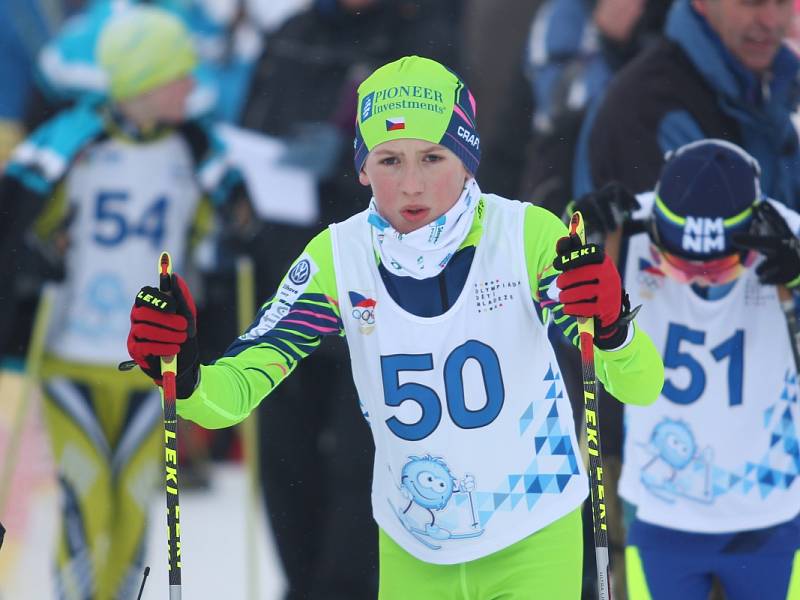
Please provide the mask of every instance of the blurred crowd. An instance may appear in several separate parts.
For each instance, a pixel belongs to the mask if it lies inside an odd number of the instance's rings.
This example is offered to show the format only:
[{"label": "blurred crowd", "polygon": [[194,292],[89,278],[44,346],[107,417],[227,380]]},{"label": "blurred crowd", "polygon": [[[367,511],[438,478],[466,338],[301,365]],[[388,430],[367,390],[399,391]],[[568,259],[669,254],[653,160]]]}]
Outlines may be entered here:
[{"label": "blurred crowd", "polygon": [[[110,254],[126,234],[164,244],[170,242],[196,292],[201,362],[218,357],[241,331],[239,258],[253,260],[256,303],[266,302],[313,233],[364,208],[370,191],[358,182],[351,155],[358,85],[374,68],[410,53],[430,57],[452,68],[467,82],[476,98],[484,157],[477,176],[486,190],[543,206],[561,216],[575,200],[616,180],[636,194],[654,187],[666,152],[705,136],[739,143],[760,162],[764,192],[792,208],[800,208],[800,152],[792,118],[798,101],[796,54],[800,42],[789,0],[451,0],[73,0],[4,0],[0,5],[0,160],[6,171],[0,185],[0,358],[5,369],[17,369],[29,348],[37,304],[46,285],[68,286],[94,271],[134,269],[132,256]],[[376,598],[377,529],[370,516],[372,444],[352,383],[345,344],[327,342],[259,408],[258,467],[266,508],[288,582],[287,598]],[[68,440],[88,435],[89,443],[116,447],[139,444],[120,432],[145,423],[146,384],[117,391],[116,355],[126,358],[124,338],[103,358],[100,344],[79,356],[64,352],[77,326],[60,337],[52,332],[43,350],[47,402],[56,408],[48,418],[60,469],[67,469]],[[185,81],[185,87],[162,100],[169,105],[150,119],[136,120],[131,98],[158,88],[124,61],[125,46],[98,53],[103,25],[135,4],[156,6],[175,17],[190,35],[193,57],[174,47],[155,49],[153,72],[174,68],[162,81]],[[63,598],[84,598],[75,565],[100,535],[128,537],[120,552],[128,562],[97,598],[124,597],[137,581],[143,521],[122,532],[87,523],[92,502],[61,473],[65,522],[85,528],[81,537],[65,525],[57,557]],[[169,146],[127,182],[119,178],[96,183],[94,214],[77,211],[81,171],[72,168],[108,140],[123,139],[145,147],[174,133],[190,148],[183,163]],[[180,229],[162,234],[163,205],[157,201],[142,208],[140,222],[125,222],[122,193],[142,187],[163,160],[188,173],[181,191]],[[624,596],[624,517],[612,483],[622,467],[622,408],[607,400],[603,406],[603,440],[610,474],[609,505],[616,599]],[[209,432],[182,423],[181,459],[187,485],[206,486],[208,461],[240,459],[242,445],[233,430]],[[301,216],[288,210],[299,201],[265,175],[248,177],[246,160],[237,163],[227,151],[251,133],[278,146],[268,173],[299,175],[312,183]],[[100,330],[117,318],[127,319],[131,296],[108,285],[73,284],[88,311],[97,309]],[[576,350],[563,347],[562,369],[576,399],[581,383]],[[587,527],[586,591],[594,594],[591,527]],[[110,252],[77,255],[82,237],[94,239]],[[116,398],[127,407],[103,415],[98,398]],[[747,19],[763,19],[763,39],[740,41],[754,26]],[[97,426],[79,420],[81,401],[98,413]],[[736,4],[772,9],[771,16],[751,16]],[[81,320],[62,305],[50,320]],[[119,457],[109,453],[109,480],[117,478]],[[95,217],[104,227],[96,232],[84,221]],[[104,147],[112,162],[125,152]]]}]

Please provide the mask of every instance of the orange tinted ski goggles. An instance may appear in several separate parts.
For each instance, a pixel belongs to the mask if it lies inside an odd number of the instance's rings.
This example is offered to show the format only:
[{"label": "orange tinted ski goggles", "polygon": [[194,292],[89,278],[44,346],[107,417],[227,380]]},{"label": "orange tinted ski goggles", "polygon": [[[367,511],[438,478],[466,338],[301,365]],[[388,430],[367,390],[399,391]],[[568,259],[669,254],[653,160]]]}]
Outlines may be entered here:
[{"label": "orange tinted ski goggles", "polygon": [[732,282],[754,263],[757,257],[757,253],[753,251],[743,252],[705,261],[682,258],[663,249],[651,243],[651,255],[657,268],[666,275],[679,283],[709,286],[723,285]]}]

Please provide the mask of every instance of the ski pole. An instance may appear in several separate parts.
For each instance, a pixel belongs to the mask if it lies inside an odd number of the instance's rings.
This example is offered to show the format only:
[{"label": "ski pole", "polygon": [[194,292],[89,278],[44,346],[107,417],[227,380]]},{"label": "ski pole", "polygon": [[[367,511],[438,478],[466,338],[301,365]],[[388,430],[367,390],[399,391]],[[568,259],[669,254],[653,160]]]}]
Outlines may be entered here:
[{"label": "ski pole", "polygon": [[[179,493],[178,478],[176,392],[176,375],[177,357],[174,355],[160,358],[161,367],[164,414],[165,470],[165,483],[167,511],[168,560],[169,572],[170,600],[181,600],[181,562]],[[159,260],[159,290],[169,294],[172,290],[172,265],[170,255],[163,251]]]},{"label": "ski pole", "polygon": [[22,442],[22,434],[33,403],[32,394],[34,388],[40,384],[41,366],[45,345],[46,336],[55,295],[55,289],[50,285],[45,285],[37,307],[32,331],[25,360],[25,370],[20,400],[11,429],[11,437],[5,450],[0,475],[0,517],[4,515],[12,484],[17,460]]},{"label": "ski pole", "polygon": [[[594,360],[594,321],[592,317],[577,317],[582,367],[584,406],[587,446],[589,457],[589,474],[591,494],[594,538],[598,583],[598,600],[611,600],[609,572],[610,568],[603,473],[599,424],[599,414],[597,401],[598,391]],[[572,216],[570,222],[570,233],[578,236],[582,244],[586,243],[584,223],[581,213],[577,210]]]},{"label": "ski pole", "polygon": [[790,344],[796,370],[800,373],[800,330],[798,323],[795,304],[792,292],[784,286],[777,286],[777,292],[781,308],[783,312],[786,321]]},{"label": "ski pole", "polygon": [[141,583],[138,595],[136,600],[141,600],[141,599],[147,578],[149,576],[150,568],[149,566],[146,566],[143,573],[143,577]]},{"label": "ski pole", "polygon": [[[247,581],[247,600],[257,600],[261,597],[258,574],[258,564],[257,527],[261,502],[259,488],[258,425],[258,411],[253,411],[239,426],[243,450],[247,479],[247,491],[245,503],[245,542]],[[255,315],[255,281],[254,264],[252,258],[242,255],[236,261],[237,288],[237,309],[239,332],[245,332]]]}]

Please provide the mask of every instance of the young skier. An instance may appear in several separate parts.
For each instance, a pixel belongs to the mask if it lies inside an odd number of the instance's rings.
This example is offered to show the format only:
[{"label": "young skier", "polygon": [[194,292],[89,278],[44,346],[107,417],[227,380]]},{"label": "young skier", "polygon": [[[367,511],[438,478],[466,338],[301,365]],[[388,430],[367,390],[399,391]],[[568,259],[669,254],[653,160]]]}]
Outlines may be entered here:
[{"label": "young skier", "polygon": [[632,216],[646,221],[648,230],[629,237],[622,270],[632,303],[647,302],[637,320],[663,351],[665,382],[660,397],[648,410],[626,405],[624,460],[620,486],[621,497],[636,506],[636,516],[628,529],[626,559],[629,599],[707,599],[715,576],[730,600],[798,598],[800,577],[795,574],[800,548],[800,455],[798,448],[797,363],[778,295],[779,287],[795,288],[800,281],[800,215],[760,195],[758,162],[730,142],[710,139],[685,145],[668,156],[655,191],[638,197],[641,206]]},{"label": "young skier", "polygon": [[128,328],[128,299],[151,274],[162,247],[170,247],[177,265],[186,265],[188,240],[197,221],[201,200],[205,194],[223,194],[224,170],[209,131],[201,123],[185,120],[184,102],[193,85],[191,75],[196,63],[192,40],[179,19],[156,7],[131,7],[108,21],[99,39],[98,58],[109,77],[111,101],[102,105],[80,104],[39,127],[15,152],[1,184],[0,206],[5,214],[6,241],[25,229],[33,213],[45,207],[35,231],[60,231],[65,269],[48,333],[42,372],[46,423],[50,435],[62,500],[62,515],[56,553],[57,596],[64,599],[134,598],[142,577],[147,518],[163,455],[161,405],[149,379],[141,375],[121,377],[115,365],[127,357],[122,339]]},{"label": "young skier", "polygon": [[585,250],[556,217],[542,209],[482,193],[474,177],[480,159],[480,141],[475,126],[475,101],[462,80],[437,62],[412,55],[379,68],[359,86],[355,165],[360,182],[373,188],[369,208],[317,234],[290,269],[274,296],[263,305],[252,324],[214,365],[196,365],[197,341],[190,291],[176,275],[173,298],[145,286],[132,309],[128,351],[147,374],[159,381],[158,356],[178,354],[178,409],[181,416],[212,428],[241,422],[327,335],[346,335],[355,383],[375,442],[373,514],[380,527],[380,598],[530,597],[579,598],[581,585],[582,541],[580,507],[588,491],[568,402],[546,328],[552,321],[573,341],[577,335],[576,315],[594,317],[597,328],[595,358],[600,379],[620,400],[645,405],[655,400],[661,388],[663,372],[658,353],[644,332],[634,323],[615,267],[598,247],[579,260],[570,260]]}]

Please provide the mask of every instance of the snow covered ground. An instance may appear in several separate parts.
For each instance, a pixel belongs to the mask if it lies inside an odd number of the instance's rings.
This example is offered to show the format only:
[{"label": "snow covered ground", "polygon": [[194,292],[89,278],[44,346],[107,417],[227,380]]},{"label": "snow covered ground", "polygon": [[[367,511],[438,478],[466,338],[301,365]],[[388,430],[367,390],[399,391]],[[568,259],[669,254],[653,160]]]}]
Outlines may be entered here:
[{"label": "snow covered ground", "polygon": [[[254,518],[248,515],[245,470],[238,464],[226,463],[213,468],[210,491],[181,491],[182,596],[189,600],[215,598],[230,600],[278,600],[284,585],[283,575],[260,506]],[[8,530],[4,546],[0,551],[0,600],[50,600],[54,597],[51,570],[51,555],[58,519],[57,496],[45,438],[40,423],[38,405],[35,401],[25,425],[22,447],[16,461],[14,484],[7,508],[0,518]],[[165,500],[158,494],[152,502],[152,526],[150,530],[146,563],[151,569],[142,600],[165,600],[168,596]],[[0,457],[4,457],[10,436],[10,425],[17,410],[20,384],[18,376],[0,376]],[[248,532],[256,533],[250,537],[255,553],[248,548]],[[248,573],[248,564],[255,568]]]}]

